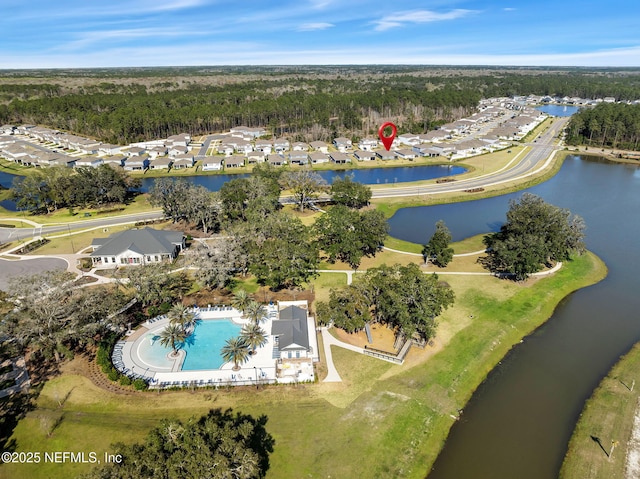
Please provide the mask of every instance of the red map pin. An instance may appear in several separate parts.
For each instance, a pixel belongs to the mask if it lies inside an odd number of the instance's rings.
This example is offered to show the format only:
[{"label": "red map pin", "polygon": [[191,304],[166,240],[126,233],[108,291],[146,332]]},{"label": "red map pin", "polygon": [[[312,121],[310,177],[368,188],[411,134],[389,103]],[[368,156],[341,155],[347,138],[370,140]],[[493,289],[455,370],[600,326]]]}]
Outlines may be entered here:
[{"label": "red map pin", "polygon": [[[391,122],[384,122],[379,129],[378,133],[380,139],[387,151],[389,151],[397,133],[397,127]],[[385,130],[387,127],[391,127],[391,133],[389,136],[385,136]]]}]

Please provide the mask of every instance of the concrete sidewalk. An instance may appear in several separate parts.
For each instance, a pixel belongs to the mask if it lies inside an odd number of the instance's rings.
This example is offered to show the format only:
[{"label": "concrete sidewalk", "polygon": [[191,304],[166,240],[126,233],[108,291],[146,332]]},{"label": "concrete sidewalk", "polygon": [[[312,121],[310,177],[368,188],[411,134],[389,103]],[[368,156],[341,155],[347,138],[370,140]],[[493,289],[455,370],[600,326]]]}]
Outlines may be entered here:
[{"label": "concrete sidewalk", "polygon": [[323,382],[341,382],[342,380],[336,369],[332,359],[331,346],[335,346],[350,350],[364,355],[364,349],[344,342],[340,341],[331,335],[326,327],[322,327],[321,330],[328,373]]}]

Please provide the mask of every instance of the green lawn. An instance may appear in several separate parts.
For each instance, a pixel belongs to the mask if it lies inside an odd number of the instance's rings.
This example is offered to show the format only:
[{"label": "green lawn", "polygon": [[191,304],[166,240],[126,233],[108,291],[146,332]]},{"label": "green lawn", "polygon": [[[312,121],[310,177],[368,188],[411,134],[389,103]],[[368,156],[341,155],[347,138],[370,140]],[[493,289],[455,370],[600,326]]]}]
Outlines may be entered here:
[{"label": "green lawn", "polygon": [[[640,342],[618,362],[600,384],[586,404],[570,441],[567,453],[560,474],[560,479],[624,479],[626,456],[634,420],[640,396]],[[619,441],[610,458],[612,441]]]},{"label": "green lawn", "polygon": [[[232,407],[245,413],[268,416],[267,430],[275,437],[275,449],[270,459],[269,478],[333,477],[348,478],[375,477],[424,477],[435,459],[454,421],[450,416],[463,406],[486,375],[514,344],[546,320],[560,300],[572,291],[600,280],[606,273],[606,267],[591,253],[568,263],[552,277],[520,284],[489,277],[447,277],[456,294],[456,305],[442,315],[436,340],[441,352],[412,350],[404,367],[333,348],[335,365],[345,382],[309,385],[268,387],[258,392],[250,388],[215,391],[144,393],[121,396],[99,390],[87,379],[67,372],[49,381],[37,401],[37,407],[20,422],[13,435],[18,451],[49,451],[56,450],[109,452],[112,441],[137,441],[161,418],[171,416],[183,418],[201,414],[213,407]],[[0,467],[0,477],[37,479],[42,478],[69,477],[81,470],[91,469],[91,465],[56,465],[36,466],[11,464]],[[67,400],[60,408],[55,398],[63,398],[68,394]],[[56,417],[63,418],[51,433]],[[324,277],[321,282],[333,283],[334,279]]]}]

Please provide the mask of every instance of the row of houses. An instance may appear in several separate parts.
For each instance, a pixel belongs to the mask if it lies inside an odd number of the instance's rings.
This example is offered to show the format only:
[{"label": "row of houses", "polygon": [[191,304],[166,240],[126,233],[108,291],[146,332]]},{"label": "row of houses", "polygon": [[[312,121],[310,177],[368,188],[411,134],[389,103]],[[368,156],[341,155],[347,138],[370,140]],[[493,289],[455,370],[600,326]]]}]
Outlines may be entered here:
[{"label": "row of houses", "polygon": [[[544,119],[545,115],[516,99],[500,98],[480,101],[478,112],[466,118],[442,125],[436,130],[422,134],[402,133],[395,138],[390,151],[381,150],[378,138],[363,138],[355,144],[350,138],[338,137],[329,144],[322,141],[290,143],[286,138],[271,140],[260,138],[268,134],[264,128],[240,126],[231,129],[228,134],[214,135],[209,137],[216,145],[218,156],[193,156],[190,134],[182,133],[165,139],[136,143],[126,147],[107,144],[46,128],[29,125],[0,127],[0,155],[12,161],[27,166],[96,166],[107,164],[120,166],[129,171],[181,169],[194,167],[198,158],[203,160],[203,170],[219,170],[266,162],[275,166],[287,164],[299,165],[329,163],[341,164],[353,161],[391,160],[401,158],[445,156],[453,160],[496,150],[509,146],[508,142],[521,139]],[[42,143],[42,147],[17,139],[12,135],[22,135]],[[490,123],[494,125],[491,129],[483,128]],[[56,146],[64,151],[55,150]]]},{"label": "row of houses", "polygon": [[[0,127],[0,155],[9,160],[25,166],[41,167],[45,166],[96,167],[102,164],[116,165],[130,171],[150,169],[173,169],[192,168],[195,164],[195,158],[190,149],[191,136],[185,133],[171,136],[167,139],[132,145],[128,147],[107,144],[46,128],[29,125],[14,126],[7,125]],[[15,135],[21,135],[33,141],[24,141]]]}]

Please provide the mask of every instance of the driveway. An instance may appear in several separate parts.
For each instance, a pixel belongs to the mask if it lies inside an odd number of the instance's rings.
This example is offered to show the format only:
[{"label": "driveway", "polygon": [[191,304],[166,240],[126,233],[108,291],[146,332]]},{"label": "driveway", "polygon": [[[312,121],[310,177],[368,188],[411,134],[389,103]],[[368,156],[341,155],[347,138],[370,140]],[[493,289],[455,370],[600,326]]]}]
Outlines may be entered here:
[{"label": "driveway", "polygon": [[56,269],[66,270],[68,265],[65,260],[57,258],[40,258],[21,260],[8,260],[0,258],[0,270],[2,273],[0,276],[0,290],[7,290],[10,278],[30,275]]}]

